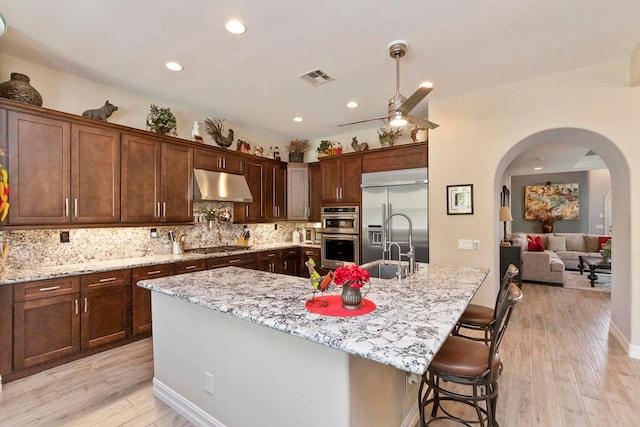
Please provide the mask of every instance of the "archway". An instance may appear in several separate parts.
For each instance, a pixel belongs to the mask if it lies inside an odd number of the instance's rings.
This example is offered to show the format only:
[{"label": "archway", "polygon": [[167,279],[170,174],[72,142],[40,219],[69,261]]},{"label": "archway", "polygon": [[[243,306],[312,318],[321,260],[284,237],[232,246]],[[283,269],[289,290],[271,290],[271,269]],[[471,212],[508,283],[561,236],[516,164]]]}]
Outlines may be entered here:
[{"label": "archway", "polygon": [[[494,190],[495,208],[494,218],[498,218],[499,196],[505,177],[506,169],[517,156],[527,150],[539,144],[554,141],[561,143],[566,142],[581,145],[593,151],[600,156],[609,169],[611,178],[612,197],[615,202],[615,207],[612,213],[612,222],[615,226],[611,233],[612,239],[612,251],[616,256],[615,261],[612,265],[612,274],[615,278],[615,283],[612,287],[611,300],[611,326],[610,331],[622,342],[628,345],[631,335],[631,265],[630,250],[631,246],[630,237],[631,224],[630,205],[630,173],[628,164],[624,156],[613,141],[602,135],[587,129],[571,128],[557,128],[539,131],[517,142],[506,152],[497,166],[494,178]],[[499,231],[500,225],[496,220],[495,247],[499,245]]]}]

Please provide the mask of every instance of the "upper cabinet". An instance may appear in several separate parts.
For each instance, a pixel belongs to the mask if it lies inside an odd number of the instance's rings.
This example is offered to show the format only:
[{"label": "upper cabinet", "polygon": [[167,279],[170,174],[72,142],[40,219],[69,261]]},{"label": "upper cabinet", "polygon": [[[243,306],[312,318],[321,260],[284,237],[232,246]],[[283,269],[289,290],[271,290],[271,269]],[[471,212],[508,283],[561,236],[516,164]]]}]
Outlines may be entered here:
[{"label": "upper cabinet", "polygon": [[321,222],[322,191],[323,191],[322,173],[319,162],[308,163],[309,187],[309,198],[310,204],[308,221],[313,222]]},{"label": "upper cabinet", "polygon": [[287,168],[287,216],[289,220],[294,220],[307,221],[310,216],[309,191],[310,190],[309,179],[309,168],[308,164],[300,163],[288,163]]},{"label": "upper cabinet", "polygon": [[202,169],[229,173],[243,175],[245,172],[245,159],[243,156],[219,149],[214,149],[196,148],[194,151],[194,167],[198,169]]},{"label": "upper cabinet", "polygon": [[415,143],[386,148],[367,151],[363,152],[362,159],[362,173],[376,172],[385,171],[426,167],[428,166],[428,143]]},{"label": "upper cabinet", "polygon": [[320,160],[322,175],[322,196],[323,203],[333,204],[340,203],[348,203],[359,204],[361,199],[361,155],[342,155],[329,158],[324,158]]},{"label": "upper cabinet", "polygon": [[252,203],[234,203],[234,218],[235,222],[258,222],[264,220],[265,216],[265,202],[264,198],[265,192],[265,163],[261,158],[257,158],[248,159],[245,164],[245,177],[253,199]]},{"label": "upper cabinet", "polygon": [[124,133],[122,137],[122,222],[193,222],[192,205],[193,148],[177,144],[168,143],[152,137],[147,137]]},{"label": "upper cabinet", "polygon": [[93,223],[117,223],[120,219],[120,140],[119,133],[103,127],[78,124],[52,117],[9,110],[7,114],[7,134],[10,157],[9,168],[11,191],[11,207],[9,214],[9,225]]},{"label": "upper cabinet", "polygon": [[265,219],[270,220],[287,220],[286,207],[286,163],[272,160],[265,160],[265,182],[266,186],[265,209]]}]

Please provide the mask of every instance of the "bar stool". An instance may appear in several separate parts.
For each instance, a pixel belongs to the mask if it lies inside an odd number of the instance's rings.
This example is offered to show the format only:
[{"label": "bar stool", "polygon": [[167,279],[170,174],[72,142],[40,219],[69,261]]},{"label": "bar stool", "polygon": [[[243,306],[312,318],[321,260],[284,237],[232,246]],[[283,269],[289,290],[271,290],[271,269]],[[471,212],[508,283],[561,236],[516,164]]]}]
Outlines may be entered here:
[{"label": "bar stool", "polygon": [[[491,335],[495,321],[498,307],[506,295],[513,278],[518,275],[519,271],[515,265],[510,264],[504,274],[496,300],[493,309],[485,306],[475,304],[471,304],[466,308],[457,324],[452,331],[452,335],[459,336],[476,341],[480,341],[489,346]],[[462,334],[461,329],[465,329],[483,332],[483,337]]]},{"label": "bar stool", "polygon": [[[468,426],[472,423],[485,427],[498,427],[499,425],[495,418],[498,393],[498,381],[502,368],[498,350],[515,305],[523,299],[522,290],[512,283],[508,287],[507,297],[500,303],[490,340],[490,346],[458,336],[449,336],[434,358],[422,377],[418,393],[418,402],[422,427],[428,426],[433,420],[450,419]],[[478,417],[478,421],[465,419],[456,416],[442,407],[442,402],[454,401],[473,407]],[[425,422],[425,408],[432,404],[431,419]],[[436,417],[439,408],[446,415]],[[471,387],[468,393],[463,393],[459,388],[467,389]],[[423,392],[426,384],[427,390]],[[433,391],[433,397],[429,397]]]}]

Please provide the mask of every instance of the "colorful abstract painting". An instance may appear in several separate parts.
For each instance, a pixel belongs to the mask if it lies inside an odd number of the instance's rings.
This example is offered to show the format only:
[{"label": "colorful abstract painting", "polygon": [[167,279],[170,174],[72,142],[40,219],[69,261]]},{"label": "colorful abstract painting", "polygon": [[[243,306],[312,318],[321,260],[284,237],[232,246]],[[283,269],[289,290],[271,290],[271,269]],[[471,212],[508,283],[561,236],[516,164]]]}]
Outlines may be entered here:
[{"label": "colorful abstract painting", "polygon": [[552,222],[563,219],[579,219],[579,187],[578,183],[570,183],[566,184],[557,184],[535,185],[525,187],[525,220],[537,220],[545,222]]}]

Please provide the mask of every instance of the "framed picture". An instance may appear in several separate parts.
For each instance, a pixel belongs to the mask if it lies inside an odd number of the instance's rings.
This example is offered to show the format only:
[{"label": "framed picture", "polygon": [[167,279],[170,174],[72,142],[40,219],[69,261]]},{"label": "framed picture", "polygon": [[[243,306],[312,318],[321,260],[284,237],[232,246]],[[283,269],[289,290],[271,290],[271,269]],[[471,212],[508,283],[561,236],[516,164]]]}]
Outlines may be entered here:
[{"label": "framed picture", "polygon": [[447,215],[462,215],[473,214],[473,184],[468,184],[464,185],[455,185],[447,186]]}]

